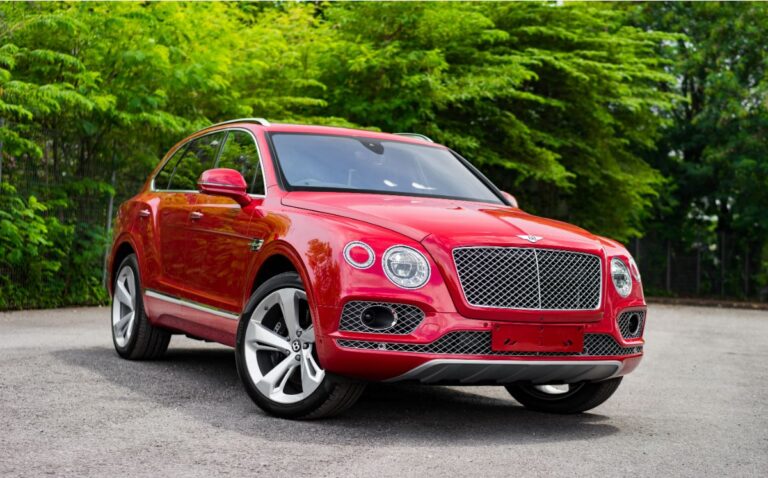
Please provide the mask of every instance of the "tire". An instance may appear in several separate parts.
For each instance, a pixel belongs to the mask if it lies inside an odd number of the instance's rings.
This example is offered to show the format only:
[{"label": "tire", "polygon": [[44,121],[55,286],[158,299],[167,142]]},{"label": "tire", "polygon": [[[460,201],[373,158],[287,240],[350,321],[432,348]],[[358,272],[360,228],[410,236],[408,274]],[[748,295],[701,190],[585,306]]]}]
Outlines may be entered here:
[{"label": "tire", "polygon": [[337,415],[353,405],[364,391],[364,384],[346,380],[327,374],[320,366],[314,342],[314,329],[305,290],[297,273],[286,272],[269,279],[253,293],[240,319],[236,341],[236,361],[238,373],[249,396],[264,411],[275,416],[291,419],[316,419]]},{"label": "tire", "polygon": [[116,351],[120,357],[130,360],[148,360],[160,358],[167,349],[171,336],[168,331],[154,326],[150,323],[144,309],[138,263],[135,254],[130,254],[119,265],[113,286],[113,294],[111,308],[111,324],[113,343]]},{"label": "tire", "polygon": [[[504,386],[508,392],[519,402],[528,409],[540,412],[560,414],[576,414],[592,409],[600,405],[612,396],[622,381],[622,377],[619,377],[599,382],[585,382],[570,385],[568,391],[554,393],[554,386],[539,386],[523,383]],[[541,389],[549,389],[552,390],[548,392]]]}]

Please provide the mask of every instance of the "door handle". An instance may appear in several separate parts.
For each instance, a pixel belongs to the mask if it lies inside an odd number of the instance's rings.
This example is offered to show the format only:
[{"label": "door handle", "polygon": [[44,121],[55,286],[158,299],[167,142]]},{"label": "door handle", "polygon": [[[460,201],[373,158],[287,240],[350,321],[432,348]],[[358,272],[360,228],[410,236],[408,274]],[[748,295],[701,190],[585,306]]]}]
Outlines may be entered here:
[{"label": "door handle", "polygon": [[190,218],[193,220],[198,220],[202,218],[204,214],[198,211],[193,211],[195,212],[190,213]]},{"label": "door handle", "polygon": [[142,217],[149,217],[150,215],[151,214],[149,209],[141,209],[138,213],[139,216]]}]

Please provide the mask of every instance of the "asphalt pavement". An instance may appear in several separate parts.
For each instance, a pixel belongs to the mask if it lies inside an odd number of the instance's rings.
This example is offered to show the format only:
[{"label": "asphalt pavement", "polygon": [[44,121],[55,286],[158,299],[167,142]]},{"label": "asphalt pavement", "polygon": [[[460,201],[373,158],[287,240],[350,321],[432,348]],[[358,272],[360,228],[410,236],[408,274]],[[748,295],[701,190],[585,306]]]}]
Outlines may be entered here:
[{"label": "asphalt pavement", "polygon": [[355,408],[338,418],[311,422],[288,421],[265,416],[248,398],[238,381],[232,349],[174,336],[166,358],[156,362],[128,362],[117,357],[112,348],[106,307],[0,313],[0,476],[331,476],[335,477],[486,476],[768,476],[768,311],[661,306],[650,307],[645,360],[607,403],[589,413],[573,416],[553,416],[526,411],[500,387],[445,387],[410,385],[371,385]]}]

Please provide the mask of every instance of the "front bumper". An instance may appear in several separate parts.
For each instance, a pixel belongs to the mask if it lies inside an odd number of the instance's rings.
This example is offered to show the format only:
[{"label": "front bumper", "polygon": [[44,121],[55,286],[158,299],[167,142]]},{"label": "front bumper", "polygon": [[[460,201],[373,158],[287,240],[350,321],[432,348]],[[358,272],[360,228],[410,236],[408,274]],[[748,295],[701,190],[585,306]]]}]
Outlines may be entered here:
[{"label": "front bumper", "polygon": [[620,376],[625,362],[619,361],[592,360],[586,361],[555,361],[551,360],[541,361],[520,360],[512,361],[445,359],[433,359],[389,381],[415,381],[431,384],[459,384],[463,385],[488,384],[507,384],[519,381],[525,381],[537,384],[562,383],[574,383],[582,381],[597,381]]},{"label": "front bumper", "polygon": [[494,322],[467,318],[455,312],[427,312],[423,322],[409,335],[397,335],[344,331],[338,330],[341,307],[322,307],[320,311],[323,332],[318,338],[317,347],[323,367],[330,372],[358,379],[380,381],[414,380],[429,383],[454,383],[467,384],[508,383],[516,381],[528,381],[536,383],[564,383],[587,380],[594,381],[624,375],[632,371],[641,361],[644,342],[642,338],[627,340],[622,338],[614,319],[585,324],[585,349],[580,353],[557,352],[496,352],[491,349],[491,332]]}]

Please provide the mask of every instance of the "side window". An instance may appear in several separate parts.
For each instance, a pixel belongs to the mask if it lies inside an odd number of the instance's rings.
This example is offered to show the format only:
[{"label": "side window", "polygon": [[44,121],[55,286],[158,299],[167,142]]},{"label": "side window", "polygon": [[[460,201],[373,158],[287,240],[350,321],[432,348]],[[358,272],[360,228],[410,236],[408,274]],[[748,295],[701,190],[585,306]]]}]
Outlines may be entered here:
[{"label": "side window", "polygon": [[203,171],[212,168],[217,154],[225,135],[224,131],[203,136],[193,141],[180,158],[178,162],[175,166],[170,178],[168,189],[173,190],[197,190],[197,181]]},{"label": "side window", "polygon": [[155,177],[154,182],[154,190],[164,190],[169,189],[169,182],[176,164],[185,151],[188,145],[186,144],[181,146],[165,164]]},{"label": "side window", "polygon": [[248,185],[249,194],[264,195],[264,185],[258,152],[254,140],[250,134],[242,131],[230,131],[216,167],[221,168],[229,168],[239,171],[245,179]]}]

